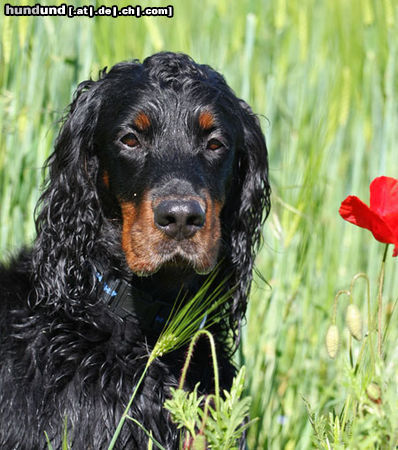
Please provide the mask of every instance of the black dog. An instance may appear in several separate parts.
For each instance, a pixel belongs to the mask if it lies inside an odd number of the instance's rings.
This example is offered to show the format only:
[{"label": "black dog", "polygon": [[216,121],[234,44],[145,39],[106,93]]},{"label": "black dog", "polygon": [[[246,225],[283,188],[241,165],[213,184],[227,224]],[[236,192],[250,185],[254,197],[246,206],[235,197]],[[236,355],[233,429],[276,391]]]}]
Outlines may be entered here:
[{"label": "black dog", "polygon": [[[229,388],[235,371],[230,359],[239,337],[239,327],[245,312],[261,225],[269,210],[267,150],[258,121],[247,104],[235,96],[220,74],[182,54],[160,53],[139,62],[119,63],[97,80],[80,83],[49,160],[49,180],[40,202],[37,220],[37,237],[32,250],[23,252],[6,267],[0,267],[0,445],[2,449],[46,449],[45,431],[55,449],[60,447],[66,417],[68,438],[74,449],[105,449],[108,445],[155,342],[177,296],[182,291],[186,298],[194,294],[217,265],[220,269],[215,284],[229,276],[225,289],[236,288],[223,310],[224,319],[211,329],[217,342],[222,389]],[[162,406],[169,393],[169,387],[177,385],[186,351],[184,347],[156,360],[141,385],[130,412],[167,449],[178,448],[179,433]],[[213,391],[212,369],[207,343],[199,342],[185,385],[191,389],[198,381],[203,394]],[[126,421],[116,448],[145,449],[148,438],[134,422]]]}]

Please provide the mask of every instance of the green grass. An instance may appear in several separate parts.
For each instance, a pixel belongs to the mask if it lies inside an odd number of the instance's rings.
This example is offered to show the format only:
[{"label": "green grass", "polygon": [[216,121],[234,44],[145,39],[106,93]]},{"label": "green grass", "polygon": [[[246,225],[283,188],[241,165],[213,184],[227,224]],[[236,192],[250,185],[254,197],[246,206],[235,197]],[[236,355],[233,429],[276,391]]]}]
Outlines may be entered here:
[{"label": "green grass", "polygon": [[[357,229],[340,219],[337,212],[341,201],[349,194],[355,194],[368,202],[368,183],[379,174],[398,177],[398,39],[398,4],[396,0],[272,0],[177,2],[157,0],[156,5],[174,4],[175,18],[125,19],[6,18],[0,13],[0,249],[3,258],[34,237],[33,212],[42,179],[40,168],[49,152],[63,111],[79,81],[96,76],[99,69],[124,59],[142,58],[156,51],[167,49],[186,52],[199,61],[211,65],[222,72],[237,94],[243,96],[261,116],[269,148],[273,208],[264,230],[264,245],[257,261],[258,270],[269,282],[269,287],[257,277],[253,288],[240,358],[246,366],[247,389],[253,399],[251,417],[260,417],[249,433],[249,447],[254,449],[311,448],[313,433],[303,396],[317,413],[340,412],[354,383],[347,371],[347,352],[342,352],[334,362],[329,359],[324,348],[324,339],[330,320],[335,292],[348,287],[355,272],[366,272],[371,279],[373,300],[383,249],[366,231]],[[388,374],[387,392],[397,391],[397,367],[394,363],[398,315],[393,312],[386,345],[388,367],[381,372]],[[398,299],[398,260],[387,257],[384,303],[390,306]],[[366,318],[365,290],[359,286],[356,296],[358,305]],[[342,325],[344,310],[340,308],[337,320]]]}]

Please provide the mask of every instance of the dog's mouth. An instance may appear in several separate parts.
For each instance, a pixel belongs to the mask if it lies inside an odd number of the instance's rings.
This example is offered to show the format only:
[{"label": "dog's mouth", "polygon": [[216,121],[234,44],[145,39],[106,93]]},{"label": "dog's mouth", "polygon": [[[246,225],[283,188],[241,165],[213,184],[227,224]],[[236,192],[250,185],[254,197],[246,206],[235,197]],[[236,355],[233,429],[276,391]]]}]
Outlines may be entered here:
[{"label": "dog's mouth", "polygon": [[[170,266],[193,269],[197,273],[202,275],[210,272],[216,265],[220,246],[221,234],[221,229],[219,216],[222,204],[208,200],[204,208],[198,203],[192,202],[191,198],[183,202],[168,201],[154,205],[151,199],[148,195],[137,205],[131,202],[121,203],[123,221],[121,241],[127,264],[134,273],[141,276],[145,276],[153,274],[163,267]],[[180,226],[181,220],[184,220],[184,226]]]},{"label": "dog's mouth", "polygon": [[198,274],[205,275],[211,272],[216,264],[216,259],[211,261],[205,260],[198,258],[196,254],[190,253],[178,248],[174,253],[163,256],[163,262],[159,265],[158,270],[161,268],[173,268],[178,269],[182,271],[189,269],[194,271]]},{"label": "dog's mouth", "polygon": [[188,271],[193,271],[200,275],[205,275],[211,272],[214,268],[217,262],[216,258],[210,261],[201,259],[195,254],[189,253],[179,248],[172,252],[165,253],[163,252],[149,255],[144,265],[145,258],[141,259],[141,264],[138,264],[134,261],[127,259],[127,262],[130,268],[136,275],[143,276],[150,276],[162,269],[170,269],[183,272]]}]

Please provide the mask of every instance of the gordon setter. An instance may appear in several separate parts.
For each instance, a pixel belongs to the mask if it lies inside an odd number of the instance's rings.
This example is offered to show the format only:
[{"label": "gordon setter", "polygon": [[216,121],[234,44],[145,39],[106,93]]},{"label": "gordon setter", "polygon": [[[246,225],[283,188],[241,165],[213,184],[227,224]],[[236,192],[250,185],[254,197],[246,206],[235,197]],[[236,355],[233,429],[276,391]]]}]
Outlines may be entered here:
[{"label": "gordon setter", "polygon": [[[220,321],[210,329],[217,342],[221,388],[229,389],[236,370],[230,359],[239,338],[239,328],[245,313],[255,254],[259,242],[262,224],[268,212],[270,193],[266,144],[257,118],[246,103],[236,97],[220,74],[208,66],[196,63],[186,55],[163,51],[140,62],[123,62],[101,72],[99,80],[82,82],[78,87],[48,161],[49,177],[39,203],[36,221],[37,237],[31,249],[23,251],[0,269],[0,448],[5,449],[47,449],[45,431],[54,449],[60,449],[65,422],[69,441],[74,449],[106,449],[172,306],[181,291],[186,299],[195,294],[217,266],[216,284],[228,277],[223,289],[233,292],[223,308]],[[129,412],[167,449],[178,449],[179,433],[163,406],[172,386],[177,386],[187,348],[182,348],[153,361]],[[199,341],[185,382],[188,389],[199,383],[203,394],[213,392],[212,365],[207,344]],[[148,441],[146,434],[131,421],[125,421],[116,448],[145,449]]]}]

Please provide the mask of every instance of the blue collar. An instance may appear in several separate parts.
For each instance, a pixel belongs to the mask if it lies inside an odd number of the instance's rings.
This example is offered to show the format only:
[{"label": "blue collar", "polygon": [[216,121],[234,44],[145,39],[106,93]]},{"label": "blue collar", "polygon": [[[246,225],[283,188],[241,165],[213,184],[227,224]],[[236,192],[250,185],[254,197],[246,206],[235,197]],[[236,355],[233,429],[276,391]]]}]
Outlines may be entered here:
[{"label": "blue collar", "polygon": [[96,277],[98,281],[98,293],[101,300],[117,315],[123,319],[130,317],[136,317],[139,321],[140,326],[144,331],[154,333],[160,333],[165,325],[172,310],[172,305],[161,301],[155,300],[147,293],[139,290],[123,279],[119,279],[111,276],[105,276],[96,271]]}]

